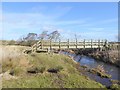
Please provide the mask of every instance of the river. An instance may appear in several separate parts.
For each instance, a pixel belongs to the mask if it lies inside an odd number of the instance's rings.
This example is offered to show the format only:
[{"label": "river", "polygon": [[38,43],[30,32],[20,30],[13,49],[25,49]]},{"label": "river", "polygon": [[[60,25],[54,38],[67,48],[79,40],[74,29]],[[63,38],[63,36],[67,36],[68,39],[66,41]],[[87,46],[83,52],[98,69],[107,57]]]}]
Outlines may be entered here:
[{"label": "river", "polygon": [[107,87],[111,86],[112,84],[111,79],[114,80],[119,80],[119,70],[120,68],[117,67],[113,65],[100,61],[99,61],[87,56],[83,56],[74,54],[67,52],[60,51],[59,53],[62,54],[69,56],[72,58],[73,58],[74,61],[79,62],[82,67],[84,65],[85,67],[85,65],[89,68],[87,69],[95,68],[99,65],[102,65],[107,74],[109,74],[113,77],[109,78],[101,78],[101,77],[96,75],[89,72],[84,72],[84,74],[90,78],[95,80],[95,81],[99,82]]}]

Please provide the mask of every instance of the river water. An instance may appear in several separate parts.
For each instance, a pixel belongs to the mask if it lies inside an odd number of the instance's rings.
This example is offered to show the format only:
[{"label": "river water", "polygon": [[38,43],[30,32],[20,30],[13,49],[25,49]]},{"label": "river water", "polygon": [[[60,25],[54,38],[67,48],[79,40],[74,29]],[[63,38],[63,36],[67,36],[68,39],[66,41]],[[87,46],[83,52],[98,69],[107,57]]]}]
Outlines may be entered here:
[{"label": "river water", "polygon": [[112,83],[110,80],[112,79],[113,80],[119,80],[119,72],[118,72],[120,68],[117,67],[113,65],[106,63],[105,63],[101,61],[99,61],[87,56],[83,56],[74,54],[67,52],[60,51],[59,53],[62,54],[69,56],[72,58],[74,59],[72,60],[76,60],[75,61],[80,63],[80,65],[84,65],[88,67],[88,69],[95,68],[99,65],[102,65],[107,74],[109,74],[113,77],[109,78],[101,78],[101,77],[96,75],[89,72],[84,72],[84,74],[90,78],[95,80],[95,81],[99,82],[107,87],[108,87],[113,84]]}]

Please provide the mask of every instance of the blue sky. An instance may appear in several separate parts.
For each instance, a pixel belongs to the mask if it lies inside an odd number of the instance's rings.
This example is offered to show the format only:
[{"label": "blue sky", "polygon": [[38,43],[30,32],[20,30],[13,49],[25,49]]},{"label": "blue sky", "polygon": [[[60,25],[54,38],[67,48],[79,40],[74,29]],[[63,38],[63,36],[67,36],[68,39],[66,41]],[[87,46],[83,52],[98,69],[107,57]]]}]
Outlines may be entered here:
[{"label": "blue sky", "polygon": [[69,2],[57,2],[59,3],[51,2],[22,2],[24,3],[20,2],[6,2],[2,3],[2,9],[3,29],[3,37],[0,37],[1,38],[10,40],[11,39],[17,40],[20,37],[27,34],[27,33],[32,32],[40,34],[43,30],[46,30],[50,32],[57,30],[61,33],[63,39],[74,39],[74,35],[76,34],[79,39],[108,39],[109,41],[113,41],[117,40],[118,28],[118,3],[116,2],[102,2],[76,2],[77,3]]}]

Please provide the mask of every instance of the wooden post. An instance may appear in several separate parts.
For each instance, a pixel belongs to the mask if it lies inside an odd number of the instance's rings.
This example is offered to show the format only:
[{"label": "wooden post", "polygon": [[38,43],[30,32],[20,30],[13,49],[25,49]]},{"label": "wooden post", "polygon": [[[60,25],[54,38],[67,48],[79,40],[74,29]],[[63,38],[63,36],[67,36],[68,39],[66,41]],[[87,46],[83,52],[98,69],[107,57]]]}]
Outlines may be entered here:
[{"label": "wooden post", "polygon": [[100,40],[98,40],[98,48],[100,48]]},{"label": "wooden post", "polygon": [[84,50],[85,48],[85,38],[83,42]]},{"label": "wooden post", "polygon": [[112,50],[114,50],[113,43],[112,45]]},{"label": "wooden post", "polygon": [[52,48],[52,40],[50,38],[50,51]]},{"label": "wooden post", "polygon": [[105,40],[105,50],[107,50],[107,40]]},{"label": "wooden post", "polygon": [[32,52],[34,52],[34,44],[32,47]]},{"label": "wooden post", "polygon": [[76,39],[76,49],[77,47],[77,37]]},{"label": "wooden post", "polygon": [[41,40],[41,49],[43,49],[43,40]]},{"label": "wooden post", "polygon": [[69,48],[69,38],[68,40],[68,50]]},{"label": "wooden post", "polygon": [[102,47],[104,44],[104,40],[102,40]]},{"label": "wooden post", "polygon": [[107,40],[106,39],[104,45],[105,47],[105,51],[107,47]]},{"label": "wooden post", "polygon": [[35,51],[36,50],[37,51],[38,44],[36,43]]},{"label": "wooden post", "polygon": [[59,38],[59,49],[61,49],[61,40]]},{"label": "wooden post", "polygon": [[101,41],[101,47],[102,45],[101,51],[103,51],[103,46],[104,44],[102,39]]},{"label": "wooden post", "polygon": [[100,40],[98,40],[98,49],[100,52]]},{"label": "wooden post", "polygon": [[108,44],[108,50],[110,50],[110,44]]},{"label": "wooden post", "polygon": [[93,40],[91,38],[91,47],[92,49]]}]

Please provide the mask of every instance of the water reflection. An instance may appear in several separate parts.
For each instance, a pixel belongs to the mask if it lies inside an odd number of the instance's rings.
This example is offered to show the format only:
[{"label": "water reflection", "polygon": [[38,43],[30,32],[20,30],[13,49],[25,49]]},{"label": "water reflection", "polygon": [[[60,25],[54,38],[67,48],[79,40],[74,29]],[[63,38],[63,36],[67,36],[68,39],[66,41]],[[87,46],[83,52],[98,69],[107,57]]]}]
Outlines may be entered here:
[{"label": "water reflection", "polygon": [[[66,52],[61,51],[60,54],[64,54],[69,56],[73,58],[76,62],[80,62],[80,65],[87,65],[89,69],[90,68],[95,68],[99,65],[103,65],[103,67],[107,73],[111,75],[112,76],[111,79],[118,80],[119,75],[118,77],[119,74],[118,71],[119,68],[113,65],[106,63],[105,63],[101,61],[96,60],[92,58],[86,56],[82,56],[73,54]],[[108,86],[111,85],[110,79],[106,78],[102,78],[96,75],[91,74],[87,72],[86,75],[90,77],[91,78],[92,78],[97,81],[103,84],[104,85]]]}]

